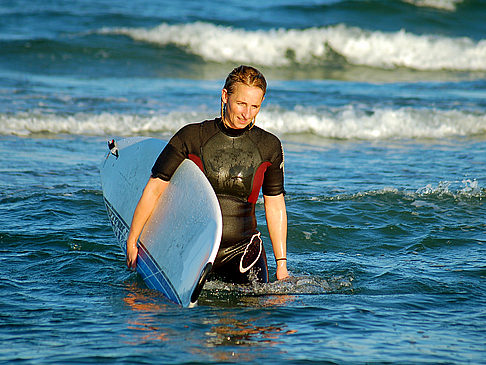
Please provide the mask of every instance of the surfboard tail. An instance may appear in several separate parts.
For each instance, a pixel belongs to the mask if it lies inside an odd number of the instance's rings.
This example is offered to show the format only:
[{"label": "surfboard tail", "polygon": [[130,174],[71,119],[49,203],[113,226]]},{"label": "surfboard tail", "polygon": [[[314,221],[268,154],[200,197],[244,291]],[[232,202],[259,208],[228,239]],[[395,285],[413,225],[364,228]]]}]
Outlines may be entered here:
[{"label": "surfboard tail", "polygon": [[201,275],[197,284],[191,296],[191,304],[195,304],[196,303],[199,296],[206,281],[208,276],[211,271],[213,266],[211,262],[208,262],[202,271]]}]

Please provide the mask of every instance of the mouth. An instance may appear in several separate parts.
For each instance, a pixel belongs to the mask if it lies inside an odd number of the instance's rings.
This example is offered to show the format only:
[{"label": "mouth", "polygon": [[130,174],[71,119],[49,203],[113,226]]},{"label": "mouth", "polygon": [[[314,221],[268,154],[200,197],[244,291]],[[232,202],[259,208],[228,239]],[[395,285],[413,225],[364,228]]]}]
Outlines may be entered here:
[{"label": "mouth", "polygon": [[249,120],[242,118],[238,118],[238,121],[242,124],[247,124],[251,122],[251,120]]}]

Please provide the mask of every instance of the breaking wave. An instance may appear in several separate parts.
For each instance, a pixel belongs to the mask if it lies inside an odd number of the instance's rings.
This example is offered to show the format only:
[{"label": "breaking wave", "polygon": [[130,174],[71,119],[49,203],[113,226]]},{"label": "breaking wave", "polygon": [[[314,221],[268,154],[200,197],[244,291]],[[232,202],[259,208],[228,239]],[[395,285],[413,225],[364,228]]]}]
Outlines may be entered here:
[{"label": "breaking wave", "polygon": [[[403,108],[396,109],[378,108],[374,110],[361,110],[352,106],[348,106],[320,111],[298,106],[293,110],[282,110],[278,107],[269,107],[261,110],[256,123],[266,129],[280,135],[301,134],[311,134],[322,138],[375,140],[384,139],[417,139],[477,136],[486,135],[486,115],[480,113],[454,110],[446,110]],[[206,112],[173,112],[166,114],[143,115],[108,113],[95,114],[81,113],[70,115],[46,114],[36,114],[23,112],[15,114],[0,114],[0,135],[13,135],[26,136],[39,133],[85,135],[118,136],[126,136],[156,133],[172,134],[186,124],[214,117]]]},{"label": "breaking wave", "polygon": [[159,46],[175,45],[209,62],[233,62],[257,64],[267,66],[282,67],[294,65],[314,65],[322,63],[342,61],[352,65],[391,69],[403,67],[423,71],[450,70],[469,71],[486,71],[486,40],[475,41],[466,37],[456,38],[434,35],[418,35],[402,30],[395,32],[371,31],[344,25],[338,25],[318,28],[298,29],[247,30],[215,25],[203,22],[196,23],[171,25],[165,23],[153,28],[102,28],[98,33],[112,35],[123,35],[140,42],[155,44]]},{"label": "breaking wave", "polygon": [[425,7],[438,9],[450,11],[454,11],[457,9],[457,5],[463,3],[463,0],[402,0],[403,2],[412,4],[413,5],[420,7]]}]

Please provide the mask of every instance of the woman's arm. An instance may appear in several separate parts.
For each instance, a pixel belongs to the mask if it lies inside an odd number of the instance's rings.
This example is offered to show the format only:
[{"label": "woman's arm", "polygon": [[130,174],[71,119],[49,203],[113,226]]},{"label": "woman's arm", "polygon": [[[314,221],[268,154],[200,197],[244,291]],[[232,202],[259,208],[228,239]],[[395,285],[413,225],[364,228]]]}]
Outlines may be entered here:
[{"label": "woman's arm", "polygon": [[169,182],[156,178],[151,177],[148,181],[134,212],[130,229],[127,241],[127,267],[131,269],[136,269],[137,256],[138,252],[137,241],[145,224],[152,213],[158,199],[168,186]]},{"label": "woman's arm", "polygon": [[287,264],[286,258],[287,258],[286,244],[287,236],[287,217],[284,196],[285,195],[281,194],[276,196],[264,196],[265,211],[268,229],[275,257],[277,261],[277,269],[276,276],[279,281],[288,277]]}]

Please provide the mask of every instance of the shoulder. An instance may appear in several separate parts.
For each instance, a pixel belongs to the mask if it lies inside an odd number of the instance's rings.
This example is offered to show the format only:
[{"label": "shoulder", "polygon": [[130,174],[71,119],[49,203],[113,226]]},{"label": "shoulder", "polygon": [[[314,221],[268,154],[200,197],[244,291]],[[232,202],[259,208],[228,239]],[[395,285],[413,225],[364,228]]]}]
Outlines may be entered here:
[{"label": "shoulder", "polygon": [[173,136],[176,136],[180,138],[184,138],[197,137],[199,136],[202,130],[211,129],[213,129],[214,123],[215,125],[214,120],[205,120],[205,121],[193,123],[188,124],[179,129],[179,131]]},{"label": "shoulder", "polygon": [[184,126],[177,131],[175,135],[185,135],[193,133],[199,130],[200,126],[201,123],[191,123]]},{"label": "shoulder", "polygon": [[259,127],[255,126],[249,131],[254,144],[255,144],[258,149],[263,159],[272,163],[277,163],[278,166],[282,162],[284,158],[283,153],[283,148],[280,139],[275,135]]},{"label": "shoulder", "polygon": [[250,134],[255,140],[258,144],[263,143],[266,145],[273,146],[271,147],[276,148],[280,149],[281,147],[281,142],[279,138],[275,135],[257,126],[255,126],[250,130]]}]

